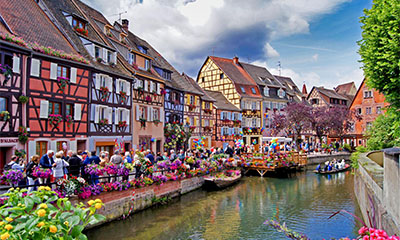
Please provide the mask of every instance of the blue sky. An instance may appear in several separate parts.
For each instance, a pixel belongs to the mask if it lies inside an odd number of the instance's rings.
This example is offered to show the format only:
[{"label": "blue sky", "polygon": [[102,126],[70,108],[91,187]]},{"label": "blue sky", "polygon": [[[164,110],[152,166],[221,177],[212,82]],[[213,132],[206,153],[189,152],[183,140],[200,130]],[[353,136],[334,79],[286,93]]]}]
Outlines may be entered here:
[{"label": "blue sky", "polygon": [[358,61],[357,46],[356,41],[360,40],[361,36],[359,17],[363,15],[363,8],[371,8],[372,0],[249,0],[245,1],[233,0],[132,0],[83,0],[88,4],[101,11],[111,22],[117,20],[116,13],[128,11],[121,16],[130,20],[129,30],[145,39],[163,55],[177,70],[195,77],[202,64],[208,55],[213,55],[230,58],[238,56],[240,61],[248,62],[267,67],[273,74],[278,74],[277,61],[281,62],[283,75],[291,77],[300,87],[305,82],[309,90],[313,86],[323,86],[331,88],[345,82],[354,81],[358,87],[363,77]]}]

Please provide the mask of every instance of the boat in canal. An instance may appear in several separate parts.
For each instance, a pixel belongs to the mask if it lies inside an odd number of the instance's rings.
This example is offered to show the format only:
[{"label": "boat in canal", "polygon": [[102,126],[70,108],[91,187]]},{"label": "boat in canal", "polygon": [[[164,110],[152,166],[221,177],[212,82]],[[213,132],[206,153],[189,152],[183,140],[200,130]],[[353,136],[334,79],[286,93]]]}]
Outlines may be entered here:
[{"label": "boat in canal", "polygon": [[232,185],[239,181],[242,176],[240,171],[238,170],[228,170],[228,171],[218,174],[214,176],[209,176],[204,178],[205,183],[204,184],[204,188],[209,189],[222,189]]},{"label": "boat in canal", "polygon": [[348,164],[346,164],[344,168],[340,169],[336,169],[329,171],[322,171],[314,170],[313,172],[317,174],[321,174],[323,175],[328,174],[332,174],[346,171],[350,169],[352,167]]}]

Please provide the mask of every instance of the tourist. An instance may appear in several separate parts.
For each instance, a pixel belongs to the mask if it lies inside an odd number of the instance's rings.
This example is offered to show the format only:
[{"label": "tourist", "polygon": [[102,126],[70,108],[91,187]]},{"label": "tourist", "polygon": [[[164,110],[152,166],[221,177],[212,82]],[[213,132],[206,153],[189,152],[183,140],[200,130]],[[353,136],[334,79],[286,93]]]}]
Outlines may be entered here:
[{"label": "tourist", "polygon": [[68,162],[69,160],[72,156],[73,151],[72,150],[68,150],[66,156],[62,156],[64,157],[62,158]]},{"label": "tourist", "polygon": [[163,156],[163,160],[169,160],[168,153],[166,152],[164,152]]},{"label": "tourist", "polygon": [[28,192],[32,192],[32,191],[36,190],[36,182],[37,178],[34,176],[33,175],[33,171],[38,167],[40,158],[38,155],[35,155],[31,157],[31,161],[28,164],[26,170],[27,179],[29,187],[28,190]]},{"label": "tourist", "polygon": [[78,177],[80,175],[80,171],[82,163],[82,161],[79,157],[76,152],[72,152],[72,154],[68,161],[69,165],[69,174],[73,176]]},{"label": "tourist", "polygon": [[62,159],[62,153],[58,152],[55,156],[54,162],[52,166],[53,172],[53,177],[57,180],[64,177],[65,173],[64,168],[65,170],[65,167],[69,166],[69,163]]},{"label": "tourist", "polygon": [[161,154],[161,152],[158,152],[156,158],[156,162],[163,161],[164,160]]},{"label": "tourist", "polygon": [[170,150],[170,158],[171,162],[175,160],[177,156],[175,153],[175,150],[171,149],[173,150]]},{"label": "tourist", "polygon": [[131,155],[129,151],[126,151],[125,154],[124,162],[127,163],[131,164],[133,160],[132,161]]},{"label": "tourist", "polygon": [[[92,151],[91,154],[91,155],[88,159],[88,163],[90,164],[94,164],[99,165],[101,161],[99,157],[96,155],[96,151]],[[98,175],[94,174],[91,174],[91,183],[94,185],[98,183],[99,182],[98,177],[99,179]],[[86,163],[85,165],[87,165]]]},{"label": "tourist", "polygon": [[16,170],[21,170],[19,171],[23,172],[26,164],[25,163],[22,159],[17,157],[14,164],[12,165],[11,169]]},{"label": "tourist", "polygon": [[335,143],[336,151],[337,153],[339,150],[340,145],[339,142],[337,142]]},{"label": "tourist", "polygon": [[118,168],[120,168],[122,163],[123,163],[123,160],[121,155],[120,155],[118,150],[116,150],[115,152],[114,150],[114,155],[111,157],[110,162],[115,166]]},{"label": "tourist", "polygon": [[225,151],[225,154],[228,154],[230,158],[232,158],[234,153],[234,152],[230,145],[228,145]]},{"label": "tourist", "polygon": [[11,158],[11,161],[7,164],[5,165],[4,169],[5,171],[8,170],[12,169],[12,166],[15,164],[18,157],[15,155],[14,154]]},{"label": "tourist", "polygon": [[316,171],[321,172],[321,164],[318,164],[317,168],[316,166]]},{"label": "tourist", "polygon": [[101,160],[99,165],[103,167],[105,167],[108,162],[108,158],[107,160],[106,155],[104,151],[103,150],[100,154],[100,160]]},{"label": "tourist", "polygon": [[[138,151],[135,152],[137,153],[135,153],[133,161],[134,161],[135,173],[135,177],[136,179],[140,177],[141,173],[141,168],[142,162],[141,164],[140,158],[138,154]],[[165,151],[164,156],[168,154]]]},{"label": "tourist", "polygon": [[149,159],[152,165],[154,165],[155,161],[155,159],[153,155],[150,150],[147,150],[146,152],[146,156],[145,157]]},{"label": "tourist", "polygon": [[40,166],[43,168],[47,169],[51,169],[54,163],[53,157],[54,155],[54,151],[52,150],[48,150],[47,153],[42,156],[40,160]]},{"label": "tourist", "polygon": [[179,152],[178,156],[179,160],[183,161],[185,158],[185,153],[183,149],[182,148]]}]

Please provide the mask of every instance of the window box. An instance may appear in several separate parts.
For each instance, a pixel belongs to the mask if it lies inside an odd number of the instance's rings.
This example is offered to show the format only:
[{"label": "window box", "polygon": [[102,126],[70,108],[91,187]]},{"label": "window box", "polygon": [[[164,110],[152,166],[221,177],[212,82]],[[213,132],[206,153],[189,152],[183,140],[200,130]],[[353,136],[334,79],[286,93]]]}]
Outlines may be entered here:
[{"label": "window box", "polygon": [[102,101],[106,101],[110,93],[108,87],[100,87],[100,100]]},{"label": "window box", "polygon": [[101,126],[109,125],[108,124],[108,119],[100,119],[98,124]]},{"label": "window box", "polygon": [[241,121],[239,120],[233,120],[233,124],[236,126],[240,126],[241,125]]},{"label": "window box", "polygon": [[204,129],[204,131],[208,133],[212,131],[212,127],[210,126],[205,126]]},{"label": "window box", "polygon": [[158,125],[160,122],[160,120],[156,119],[154,121],[153,119],[153,123],[156,125],[154,126],[158,126]]},{"label": "window box", "polygon": [[127,99],[127,93],[125,91],[121,91],[119,92],[120,96],[120,103],[124,103]]},{"label": "window box", "polygon": [[118,126],[120,128],[127,127],[127,122],[125,121],[119,121]]},{"label": "window box", "polygon": [[75,29],[74,30],[79,33],[83,35],[88,36],[88,31],[85,29],[77,26],[73,28]]},{"label": "window box", "polygon": [[225,123],[230,123],[232,121],[228,119],[223,119],[222,122]]},{"label": "window box", "polygon": [[69,129],[72,123],[73,123],[73,119],[72,115],[67,115],[65,119],[66,124],[67,122],[67,126]]},{"label": "window box", "polygon": [[18,132],[18,140],[23,144],[25,144],[26,143],[28,139],[28,135],[27,128],[23,126],[20,126]]},{"label": "window box", "polygon": [[65,91],[65,89],[69,82],[69,79],[65,77],[57,77],[57,83],[59,88],[58,91],[62,93],[66,92]]},{"label": "window box", "polygon": [[62,121],[62,116],[59,114],[49,114],[49,122],[50,126],[53,126],[54,128],[58,128],[59,123]]},{"label": "window box", "polygon": [[102,63],[103,61],[104,60],[100,57],[97,57],[96,60],[97,62]]},{"label": "window box", "polygon": [[145,129],[146,128],[146,124],[147,120],[145,118],[141,118],[139,119],[141,126],[141,128]]},{"label": "window box", "polygon": [[0,114],[0,120],[3,121],[7,121],[10,117],[10,113],[7,111],[1,111]]},{"label": "window box", "polygon": [[204,112],[207,114],[211,114],[212,112],[212,110],[210,109],[204,109]]},{"label": "window box", "polygon": [[7,65],[3,66],[0,64],[0,74],[3,74],[5,79],[4,78],[3,86],[7,84],[7,83],[11,78],[13,74],[13,72],[10,66]]},{"label": "window box", "polygon": [[147,95],[149,96],[146,96],[145,100],[147,103],[151,103],[152,101],[152,100],[151,96]]},{"label": "window box", "polygon": [[189,104],[188,108],[189,106],[189,111],[192,111],[197,107],[193,104]]}]

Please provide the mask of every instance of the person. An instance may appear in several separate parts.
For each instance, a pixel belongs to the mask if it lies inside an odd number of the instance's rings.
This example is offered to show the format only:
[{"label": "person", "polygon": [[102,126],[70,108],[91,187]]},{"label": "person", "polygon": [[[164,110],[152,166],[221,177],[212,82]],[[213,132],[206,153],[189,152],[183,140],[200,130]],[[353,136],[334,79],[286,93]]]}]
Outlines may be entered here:
[{"label": "person", "polygon": [[68,161],[69,165],[69,174],[73,176],[78,177],[80,174],[80,169],[82,164],[81,160],[78,156],[76,152],[72,152],[72,154]]},{"label": "person", "polygon": [[153,155],[150,150],[147,150],[146,153],[147,153],[145,157],[149,159],[152,165],[154,165],[155,161],[155,159]]},{"label": "person", "polygon": [[329,171],[327,172],[332,171],[332,165],[331,162],[328,166],[327,171]]},{"label": "person", "polygon": [[173,150],[170,150],[170,158],[171,162],[175,160],[177,156],[176,157],[175,150],[171,149]]},{"label": "person", "polygon": [[335,144],[336,152],[340,151],[339,150],[340,145],[339,142],[336,142]]},{"label": "person", "polygon": [[126,151],[125,153],[125,157],[124,162],[129,163],[130,163],[131,165],[132,161],[131,155],[129,151]]},{"label": "person", "polygon": [[54,163],[53,157],[54,155],[54,151],[52,150],[48,150],[47,153],[42,156],[40,160],[40,167],[47,169],[51,169]]},{"label": "person", "polygon": [[33,171],[34,171],[37,166],[38,168],[40,158],[39,155],[35,155],[31,157],[31,161],[27,164],[26,171],[27,178],[29,187],[27,192],[31,192],[36,189],[36,182],[37,178],[34,176],[33,175]]},{"label": "person", "polygon": [[230,145],[228,145],[225,151],[225,154],[228,154],[230,158],[232,158],[234,153],[234,152]]},{"label": "person", "polygon": [[23,163],[21,159],[17,157],[14,164],[12,165],[11,169],[16,170],[21,170],[19,171],[23,172],[25,167],[25,163],[24,162]]},{"label": "person", "polygon": [[100,158],[96,155],[96,151],[92,151],[91,154],[91,156],[89,158],[89,163],[92,164],[99,164],[101,162]]},{"label": "person", "polygon": [[133,161],[134,159],[135,173],[135,177],[136,179],[140,177],[141,173],[141,168],[142,162],[141,164],[140,158],[138,154],[138,151],[137,151],[134,156],[134,157]]},{"label": "person", "polygon": [[106,156],[106,153],[105,152],[101,152],[100,155],[100,161],[101,159],[100,164],[100,166],[105,167],[108,162],[109,162],[109,160]]},{"label": "person", "polygon": [[328,171],[329,161],[329,160],[325,162],[325,164],[324,171]]},{"label": "person", "polygon": [[114,150],[114,155],[111,157],[110,162],[116,166],[118,168],[120,168],[120,166],[123,161],[123,160],[117,149],[115,152]]},{"label": "person", "polygon": [[167,151],[166,153],[165,151],[163,155],[163,160],[169,160],[168,155]]},{"label": "person", "polygon": [[68,150],[66,156],[62,156],[64,157],[62,158],[68,162],[69,160],[72,156],[73,151],[72,150]]},{"label": "person", "polygon": [[156,162],[163,161],[164,160],[161,154],[161,152],[159,152],[157,153]]},{"label": "person", "polygon": [[66,166],[70,166],[68,165],[70,164],[63,159],[62,158],[63,155],[59,152],[55,155],[55,157],[54,162],[52,166],[53,170],[53,175],[55,179],[56,180],[64,177],[65,174],[64,169]]},{"label": "person", "polygon": [[316,166],[316,171],[321,172],[321,164],[318,164],[317,168]]},{"label": "person", "polygon": [[178,157],[180,161],[183,161],[185,158],[185,154],[183,149],[182,148],[179,152]]},{"label": "person", "polygon": [[7,164],[6,165],[4,168],[4,170],[9,170],[13,168],[11,167],[15,164],[18,157],[15,155],[14,155],[11,157],[11,161]]}]

